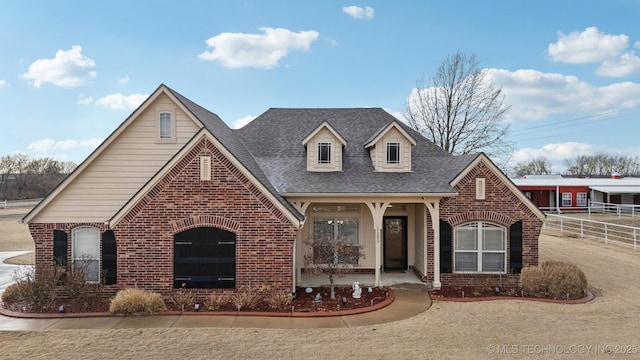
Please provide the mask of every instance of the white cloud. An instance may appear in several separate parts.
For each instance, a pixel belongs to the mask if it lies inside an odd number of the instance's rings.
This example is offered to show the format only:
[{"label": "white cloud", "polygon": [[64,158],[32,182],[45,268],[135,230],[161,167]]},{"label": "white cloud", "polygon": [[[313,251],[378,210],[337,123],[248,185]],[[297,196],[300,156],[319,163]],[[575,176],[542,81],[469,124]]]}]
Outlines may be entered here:
[{"label": "white cloud", "polygon": [[134,94],[126,96],[119,93],[115,94],[111,94],[96,100],[94,104],[102,106],[108,109],[117,110],[132,110],[138,107],[149,95],[147,94]]},{"label": "white cloud", "polygon": [[559,40],[555,43],[549,44],[548,51],[553,61],[569,63],[583,63],[600,62],[618,55],[628,47],[628,35],[608,35],[598,30],[597,27],[588,27],[582,32],[573,32],[568,35],[562,33],[558,33]]},{"label": "white cloud", "polygon": [[130,80],[128,75],[126,73],[124,77],[119,79],[118,82],[118,83],[123,85],[128,84],[129,80]]},{"label": "white cloud", "polygon": [[619,77],[624,77],[640,71],[640,58],[633,52],[627,52],[616,58],[603,61],[599,68],[596,70],[596,74],[600,76]]},{"label": "white cloud", "polygon": [[0,87],[7,87],[8,85],[7,81],[5,80],[0,79]]},{"label": "white cloud", "polygon": [[40,154],[49,152],[57,150],[67,150],[81,148],[86,148],[95,149],[98,145],[102,143],[103,139],[93,138],[92,139],[82,140],[73,140],[69,139],[60,141],[55,141],[51,139],[45,139],[39,140],[28,145],[28,149],[36,153]]},{"label": "white cloud", "polygon": [[239,129],[243,127],[252,121],[256,118],[256,116],[250,115],[243,117],[238,119],[233,123],[231,127],[234,129]]},{"label": "white cloud", "polygon": [[540,120],[556,114],[580,114],[597,112],[617,108],[628,108],[640,105],[640,84],[631,82],[623,82],[602,86],[595,86],[583,81],[576,77],[553,73],[543,73],[535,70],[527,69],[512,71],[501,69],[487,69],[488,78],[497,86],[502,88],[506,97],[506,101],[512,105],[511,111],[506,115],[506,120],[510,121],[533,120]]},{"label": "white cloud", "polygon": [[310,44],[317,39],[320,34],[316,31],[307,31],[295,32],[282,28],[263,27],[259,29],[264,34],[222,33],[210,38],[205,43],[214,50],[202,52],[199,56],[201,60],[220,61],[224,67],[233,68],[241,68],[248,67],[270,69],[277,65],[281,58],[285,57],[290,50],[298,49],[306,51],[310,48]]},{"label": "white cloud", "polygon": [[42,84],[47,82],[62,87],[76,87],[84,85],[91,79],[97,76],[97,72],[90,70],[96,66],[95,61],[83,55],[81,46],[75,45],[68,51],[58,50],[53,59],[38,59],[29,66],[29,71],[21,75],[21,77],[32,81],[33,86],[39,89]]},{"label": "white cloud", "polygon": [[370,20],[374,18],[374,9],[368,6],[364,7],[364,8],[356,6],[347,6],[342,8],[342,11],[348,15],[356,19],[361,19]]},{"label": "white cloud", "polygon": [[93,102],[93,98],[90,96],[88,96],[83,93],[82,92],[79,96],[77,101],[76,102],[77,104],[82,105],[88,105],[92,103]]}]

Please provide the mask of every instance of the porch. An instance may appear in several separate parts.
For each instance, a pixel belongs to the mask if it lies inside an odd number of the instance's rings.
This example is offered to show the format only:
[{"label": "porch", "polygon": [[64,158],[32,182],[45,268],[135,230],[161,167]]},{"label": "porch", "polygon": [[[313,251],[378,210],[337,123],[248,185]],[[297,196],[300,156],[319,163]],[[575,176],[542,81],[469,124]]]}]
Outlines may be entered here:
[{"label": "porch", "polygon": [[[380,277],[380,287],[392,287],[404,284],[410,284],[413,286],[424,286],[425,290],[429,288],[431,284],[426,282],[422,282],[412,271],[408,270],[405,272],[381,272]],[[372,274],[348,274],[343,276],[334,276],[334,284],[341,286],[350,286],[357,280],[363,289],[370,286],[375,286],[375,276]],[[301,277],[300,286],[307,287],[315,287],[329,285],[329,279],[328,275],[314,275],[303,273]]]}]

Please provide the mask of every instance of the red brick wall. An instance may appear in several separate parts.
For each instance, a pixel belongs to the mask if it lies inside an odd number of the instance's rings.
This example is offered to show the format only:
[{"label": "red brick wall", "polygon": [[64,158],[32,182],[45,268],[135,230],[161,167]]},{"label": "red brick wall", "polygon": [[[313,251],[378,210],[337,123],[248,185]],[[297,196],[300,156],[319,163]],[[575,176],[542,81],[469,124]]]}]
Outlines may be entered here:
[{"label": "red brick wall", "polygon": [[[118,285],[107,286],[107,293],[114,293],[121,288],[134,286],[159,292],[167,298],[173,289],[173,237],[175,233],[191,228],[203,226],[217,227],[236,233],[236,291],[263,288],[272,293],[278,291],[290,292],[292,287],[293,245],[297,230],[282,212],[208,140],[204,138],[148,192],[113,229],[118,247]],[[36,260],[38,264],[53,263],[53,229],[65,230],[69,235],[69,249],[71,245],[71,228],[81,225],[98,226],[102,231],[107,230],[104,224],[30,224],[30,229],[36,245]],[[199,156],[212,156],[212,181],[200,181]],[[203,294],[222,290],[198,290]]]},{"label": "red brick wall", "polygon": [[[503,226],[507,229],[507,275],[491,274],[440,274],[441,286],[471,286],[484,285],[493,286],[517,284],[520,275],[513,275],[509,266],[509,227],[517,221],[522,220],[523,224],[523,267],[538,265],[538,239],[541,228],[542,222],[498,176],[483,161],[476,166],[456,185],[458,196],[443,199],[440,203],[440,218],[450,223],[453,227],[471,221],[486,221]],[[485,200],[476,200],[476,178],[486,178]],[[429,261],[428,274],[423,279],[433,281],[433,263]],[[429,242],[427,251],[429,260],[433,257],[433,243]],[[429,228],[429,238],[433,239],[433,231]]]}]

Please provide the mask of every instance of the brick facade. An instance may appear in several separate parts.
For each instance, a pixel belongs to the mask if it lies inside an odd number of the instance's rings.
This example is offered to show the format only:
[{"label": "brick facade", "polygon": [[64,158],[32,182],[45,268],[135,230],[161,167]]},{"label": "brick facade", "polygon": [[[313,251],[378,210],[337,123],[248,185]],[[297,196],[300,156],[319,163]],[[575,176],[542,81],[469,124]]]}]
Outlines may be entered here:
[{"label": "brick facade", "polygon": [[[123,218],[113,229],[117,243],[118,273],[117,285],[104,286],[107,293],[111,294],[122,288],[135,286],[157,292],[168,298],[173,288],[173,258],[174,234],[189,229],[199,227],[217,227],[236,234],[236,291],[261,288],[269,292],[291,291],[293,279],[293,247],[297,229],[277,207],[220,151],[207,139],[203,139],[174,166]],[[71,255],[71,230],[77,226],[86,225],[98,227],[101,233],[109,228],[104,224],[50,224],[32,223],[29,227],[36,246],[36,264],[41,265],[53,263],[53,230],[62,230],[68,233],[68,254]],[[200,181],[200,156],[211,156],[212,177],[210,181]],[[232,292],[235,290],[199,290],[199,294],[220,291]]]},{"label": "brick facade", "polygon": [[[458,196],[442,199],[440,203],[440,219],[448,222],[452,227],[474,221],[484,221],[505,227],[507,231],[507,244],[506,252],[507,274],[464,274],[448,273],[440,274],[440,280],[443,287],[452,286],[505,286],[516,285],[519,280],[519,274],[513,274],[510,265],[509,244],[510,226],[517,221],[522,220],[522,255],[523,267],[538,265],[538,238],[543,223],[532,211],[501,179],[492,169],[483,162],[479,162],[477,166],[470,170],[456,185]],[[434,277],[434,241],[427,241],[428,274],[418,274],[425,281],[433,281]],[[482,178],[486,179],[484,200],[476,200],[476,178]],[[433,229],[430,225],[426,233],[429,239],[434,239]],[[431,219],[429,215],[427,224],[431,225]]]}]

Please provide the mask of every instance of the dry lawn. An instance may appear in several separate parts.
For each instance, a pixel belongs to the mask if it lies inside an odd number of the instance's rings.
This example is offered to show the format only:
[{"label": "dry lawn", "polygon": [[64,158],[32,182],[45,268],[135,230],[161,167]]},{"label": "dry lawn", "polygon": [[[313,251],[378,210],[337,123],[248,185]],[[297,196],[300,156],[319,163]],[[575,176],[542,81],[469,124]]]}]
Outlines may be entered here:
[{"label": "dry lawn", "polygon": [[[471,359],[551,358],[574,359],[612,358],[631,359],[640,358],[640,252],[587,240],[557,237],[546,232],[540,239],[540,260],[560,260],[576,263],[586,274],[591,287],[599,295],[591,303],[577,305],[554,304],[517,300],[465,303],[435,302],[429,310],[410,319],[373,326],[333,329],[196,328],[75,330],[0,332],[0,358],[85,359],[141,358],[166,359],[182,358],[209,359]],[[501,345],[509,354],[490,353]],[[629,350],[637,354],[615,354],[616,350]],[[603,346],[614,354],[602,354]],[[560,351],[564,354],[548,354]]]},{"label": "dry lawn", "polygon": [[0,209],[0,251],[18,251],[20,250],[31,251],[30,253],[16,257],[8,259],[4,262],[12,264],[33,264],[36,260],[33,252],[35,249],[35,245],[30,235],[27,225],[20,222],[22,218],[31,208],[29,207],[19,207],[17,208]]}]

